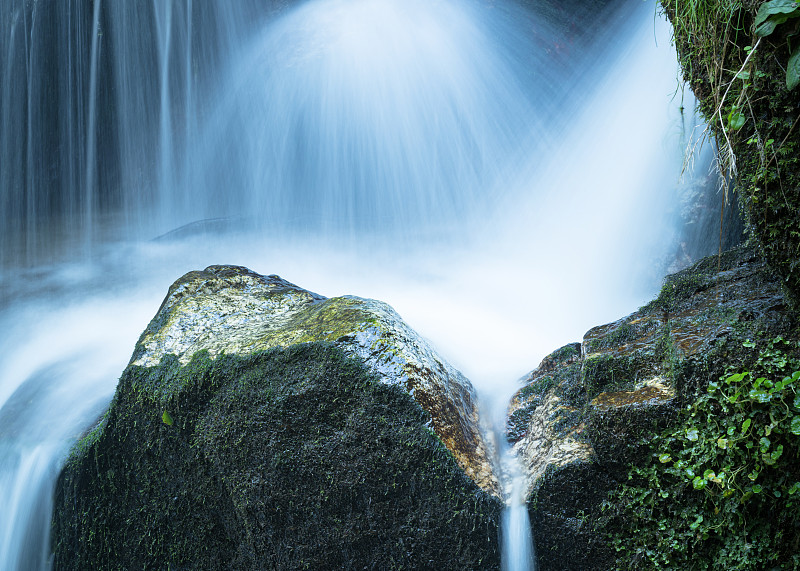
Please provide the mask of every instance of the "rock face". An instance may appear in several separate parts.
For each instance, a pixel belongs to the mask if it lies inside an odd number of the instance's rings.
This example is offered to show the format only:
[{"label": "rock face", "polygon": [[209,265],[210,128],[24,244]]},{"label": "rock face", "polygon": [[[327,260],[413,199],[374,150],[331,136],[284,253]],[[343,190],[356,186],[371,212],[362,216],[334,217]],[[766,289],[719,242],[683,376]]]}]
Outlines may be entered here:
[{"label": "rock face", "polygon": [[[673,25],[674,41],[684,78],[695,94],[702,112],[720,149],[721,163],[735,190],[735,196],[746,221],[749,238],[754,241],[773,272],[780,276],[789,299],[796,309],[800,308],[800,235],[797,231],[797,213],[800,208],[800,162],[797,158],[800,147],[800,131],[797,127],[797,114],[800,103],[800,90],[788,88],[787,81],[795,46],[791,39],[796,32],[794,23],[797,13],[791,2],[779,6],[793,15],[784,21],[773,18],[774,30],[761,38],[756,33],[756,17],[765,0],[746,0],[734,3],[721,0],[709,0],[701,12],[691,3],[661,0],[660,4]],[[719,118],[732,116],[742,117],[735,128]],[[748,102],[747,113],[743,113],[743,100]],[[732,81],[746,76],[749,81]],[[732,39],[729,30],[738,31]]]},{"label": "rock face", "polygon": [[580,344],[567,345],[549,356],[524,379],[524,387],[516,394],[509,409],[508,436],[527,471],[531,514],[541,569],[607,569],[615,567],[609,545],[597,533],[601,505],[610,490],[626,478],[628,469],[649,455],[648,442],[675,419],[677,410],[724,372],[725,365],[748,338],[788,330],[786,308],[779,283],[750,250],[737,249],[719,258],[709,257],[690,268],[668,277],[659,298],[636,312],[616,322],[589,330]]},{"label": "rock face", "polygon": [[161,307],[141,337],[105,417],[74,449],[58,481],[53,539],[55,569],[120,568],[221,569],[421,568],[433,565],[445,569],[490,569],[498,567],[497,528],[501,504],[490,492],[495,488],[470,386],[384,303],[352,297],[326,299],[273,276],[264,277],[241,267],[215,266],[188,274],[174,283]]},{"label": "rock face", "polygon": [[212,358],[220,354],[242,354],[309,342],[330,342],[347,354],[362,359],[368,368],[378,373],[385,384],[402,386],[430,415],[432,428],[456,458],[463,469],[479,486],[488,491],[496,491],[497,484],[491,470],[487,448],[480,427],[473,389],[469,381],[437,355],[430,345],[408,326],[392,308],[383,302],[350,296],[329,299],[303,289],[276,276],[262,276],[240,266],[212,266],[200,272],[190,272],[174,283],[158,312],[137,343],[131,362],[134,366],[155,366],[166,354],[175,355],[184,366],[196,352],[206,350]]}]

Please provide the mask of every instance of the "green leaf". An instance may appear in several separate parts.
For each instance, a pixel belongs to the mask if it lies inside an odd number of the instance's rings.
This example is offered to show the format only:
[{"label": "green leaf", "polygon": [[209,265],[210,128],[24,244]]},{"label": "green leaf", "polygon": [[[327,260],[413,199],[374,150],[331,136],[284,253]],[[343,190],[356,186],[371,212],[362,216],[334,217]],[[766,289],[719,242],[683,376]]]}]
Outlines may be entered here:
[{"label": "green leaf", "polygon": [[707,483],[705,479],[701,478],[697,475],[693,480],[692,482],[694,489],[700,490],[705,488]]},{"label": "green leaf", "polygon": [[797,3],[793,0],[772,0],[762,4],[759,8],[754,24],[754,34],[760,36],[766,36],[772,33],[776,26],[784,22],[790,17],[795,17],[800,10]]},{"label": "green leaf", "polygon": [[788,62],[786,79],[787,89],[791,90],[800,83],[800,46],[797,46],[790,57]]},{"label": "green leaf", "polygon": [[731,130],[735,131],[741,129],[744,125],[746,121],[745,116],[741,112],[737,111],[731,111],[728,116],[728,125]]},{"label": "green leaf", "polygon": [[719,438],[717,441],[717,446],[721,449],[727,449],[728,447],[728,439],[723,438]]},{"label": "green leaf", "polygon": [[[740,382],[746,375],[746,373],[737,373],[730,376],[726,379],[726,383],[730,384]],[[743,346],[748,347],[753,347],[756,345],[753,343],[747,344],[749,343],[744,341]]]},{"label": "green leaf", "polygon": [[790,431],[794,434],[796,435],[800,435],[800,416],[794,416],[792,419],[790,427]]},{"label": "green leaf", "polygon": [[169,413],[165,410],[162,415],[162,421],[167,425],[171,426],[175,423]]},{"label": "green leaf", "polygon": [[771,396],[769,392],[762,390],[753,389],[749,393],[749,397],[761,403],[766,403],[771,400]]},{"label": "green leaf", "polygon": [[697,529],[699,526],[704,520],[704,518],[702,514],[698,515],[694,522],[690,524],[690,528],[693,530]]},{"label": "green leaf", "polygon": [[746,433],[749,428],[751,425],[751,419],[749,418],[742,423],[742,427],[741,430],[742,434]]},{"label": "green leaf", "polygon": [[763,436],[760,440],[760,450],[762,453],[766,453],[769,449],[771,442],[768,438],[764,437]]},{"label": "green leaf", "polygon": [[789,16],[781,14],[782,15],[773,15],[760,24],[754,27],[753,34],[759,36],[764,37],[772,34],[777,26],[786,22],[789,18]]},{"label": "green leaf", "polygon": [[670,455],[666,453],[661,453],[658,458],[661,463],[667,463],[671,461],[671,457]]},{"label": "green leaf", "polygon": [[763,487],[761,485],[757,484],[754,484],[752,488],[753,493],[757,494],[763,491]]},{"label": "green leaf", "polygon": [[699,434],[697,429],[695,428],[691,428],[686,431],[686,435],[688,440],[693,441],[697,441],[699,437]]}]

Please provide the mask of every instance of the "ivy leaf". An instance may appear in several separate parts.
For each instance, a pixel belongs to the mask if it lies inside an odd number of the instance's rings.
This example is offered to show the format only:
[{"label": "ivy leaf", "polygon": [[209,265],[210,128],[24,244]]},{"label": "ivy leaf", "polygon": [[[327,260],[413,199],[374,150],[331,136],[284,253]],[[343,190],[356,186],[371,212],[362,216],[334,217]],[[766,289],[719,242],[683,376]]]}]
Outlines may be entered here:
[{"label": "ivy leaf", "polygon": [[746,433],[749,428],[751,425],[751,419],[749,418],[742,423],[741,433],[743,434]]},{"label": "ivy leaf", "polygon": [[699,436],[698,430],[695,428],[691,428],[686,431],[686,435],[688,440],[693,441],[693,442],[698,440]]},{"label": "ivy leaf", "polygon": [[662,463],[667,463],[671,461],[671,457],[668,453],[663,453],[659,455],[659,461]]},{"label": "ivy leaf", "polygon": [[797,46],[790,57],[788,62],[786,79],[787,89],[791,90],[800,83],[800,46]]},{"label": "ivy leaf", "polygon": [[[728,384],[740,382],[746,375],[746,373],[737,373],[730,376],[726,379],[726,383]],[[748,347],[753,347],[756,345],[753,343],[747,344],[749,343],[744,341],[743,346]]]},{"label": "ivy leaf", "polygon": [[769,449],[771,442],[768,438],[764,437],[763,436],[760,440],[760,450],[762,453],[766,453]]},{"label": "ivy leaf", "polygon": [[771,400],[771,396],[768,391],[754,389],[749,392],[749,396],[757,401],[761,403],[766,403]]},{"label": "ivy leaf", "polygon": [[694,489],[701,490],[705,488],[707,483],[706,480],[698,476],[696,476],[693,480],[692,482]]},{"label": "ivy leaf", "polygon": [[162,419],[163,423],[169,426],[171,426],[175,423],[169,413],[165,410],[162,415]]},{"label": "ivy leaf", "polygon": [[800,435],[800,416],[794,416],[791,422],[790,429],[791,432],[796,435]]}]

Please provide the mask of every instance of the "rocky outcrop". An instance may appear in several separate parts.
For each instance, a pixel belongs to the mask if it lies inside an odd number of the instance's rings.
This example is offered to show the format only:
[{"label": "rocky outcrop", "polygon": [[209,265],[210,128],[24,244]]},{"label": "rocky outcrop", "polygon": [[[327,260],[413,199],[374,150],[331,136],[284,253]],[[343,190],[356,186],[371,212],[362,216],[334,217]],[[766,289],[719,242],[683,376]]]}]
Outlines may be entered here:
[{"label": "rocky outcrop", "polygon": [[445,569],[498,567],[497,528],[501,503],[490,493],[495,487],[470,385],[384,303],[354,297],[326,298],[300,288],[276,276],[263,276],[237,266],[214,266],[179,278],[139,340],[106,416],[74,449],[58,481],[53,535],[55,569],[167,567],[177,569],[421,568],[432,565]]},{"label": "rocky outcrop", "polygon": [[468,380],[438,356],[430,345],[407,325],[393,309],[383,302],[351,296],[327,298],[303,289],[276,276],[263,276],[239,266],[212,266],[202,271],[189,272],[174,283],[159,310],[138,341],[130,365],[149,367],[157,364],[167,355],[175,355],[184,366],[198,351],[207,351],[212,358],[220,354],[243,354],[310,342],[329,342],[349,355],[359,358],[387,384],[402,386],[430,416],[431,426],[465,471],[483,489],[494,492],[497,488],[488,458],[487,446],[480,428],[474,392]]},{"label": "rocky outcrop", "polygon": [[596,533],[602,505],[611,489],[627,478],[629,468],[650,458],[649,441],[676,418],[677,411],[712,380],[717,380],[743,349],[743,341],[788,330],[792,327],[779,282],[750,250],[738,249],[721,256],[707,258],[690,268],[668,277],[658,298],[636,312],[616,322],[591,329],[580,344],[570,344],[556,351],[524,379],[524,384],[510,404],[507,433],[528,474],[530,506],[541,569],[607,569],[615,567],[610,546]]},{"label": "rocky outcrop", "polygon": [[684,78],[698,99],[700,109],[720,150],[719,162],[734,191],[728,199],[737,201],[744,216],[749,236],[771,268],[781,279],[789,300],[798,308],[800,301],[800,235],[797,231],[797,213],[800,208],[800,162],[797,158],[800,147],[800,131],[797,127],[800,89],[788,87],[787,80],[795,47],[792,37],[796,34],[796,17],[800,12],[790,1],[776,8],[779,15],[771,32],[761,37],[756,33],[755,20],[765,0],[745,0],[733,3],[721,0],[708,0],[700,11],[693,3],[668,0],[661,0],[660,4],[673,25],[675,43]]}]

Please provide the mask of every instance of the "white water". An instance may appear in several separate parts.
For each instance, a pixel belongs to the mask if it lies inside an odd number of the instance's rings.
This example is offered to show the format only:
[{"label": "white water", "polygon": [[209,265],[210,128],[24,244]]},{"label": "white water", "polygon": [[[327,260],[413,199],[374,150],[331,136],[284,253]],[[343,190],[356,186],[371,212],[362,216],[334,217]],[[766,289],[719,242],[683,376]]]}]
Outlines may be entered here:
[{"label": "white water", "polygon": [[[681,160],[675,90],[676,66],[666,27],[649,4],[630,3],[632,16],[598,39],[584,64],[569,73],[555,68],[529,33],[536,16],[505,4],[450,0],[317,0],[247,34],[237,47],[219,50],[230,59],[200,94],[191,82],[193,59],[192,11],[155,2],[159,113],[143,134],[128,82],[143,79],[125,67],[114,76],[121,112],[118,137],[123,158],[121,212],[96,213],[95,180],[86,177],[79,225],[65,224],[66,244],[89,244],[90,257],[69,255],[24,269],[6,265],[0,284],[0,511],[0,568],[45,569],[52,483],[67,448],[103,409],[142,329],[155,312],[170,283],[182,273],[217,263],[242,264],[264,274],[274,273],[324,295],[352,294],[386,300],[473,381],[489,407],[506,402],[520,377],[550,351],[581,336],[587,328],[633,311],[658,286],[658,269],[676,240],[669,216]],[[505,570],[530,569],[534,557],[527,514],[520,495],[511,494],[503,531]],[[134,35],[115,11],[110,28],[119,49],[135,50]],[[227,219],[175,233],[155,242],[142,240],[198,218]],[[140,171],[155,164],[155,182],[144,184]],[[106,221],[123,230],[102,239]],[[86,161],[96,152],[89,137]],[[149,156],[143,143],[158,149]]]}]

